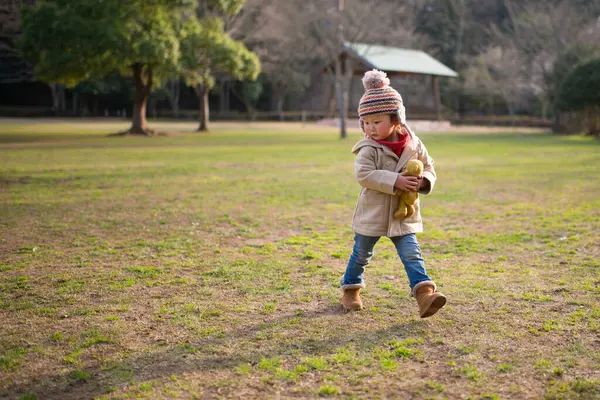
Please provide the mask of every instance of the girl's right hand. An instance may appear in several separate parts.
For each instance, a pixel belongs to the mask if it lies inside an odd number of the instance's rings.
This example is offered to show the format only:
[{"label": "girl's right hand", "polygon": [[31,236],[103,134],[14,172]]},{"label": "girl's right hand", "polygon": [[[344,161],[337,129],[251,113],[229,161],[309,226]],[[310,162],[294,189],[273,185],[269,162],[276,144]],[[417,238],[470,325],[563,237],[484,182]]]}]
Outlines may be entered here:
[{"label": "girl's right hand", "polygon": [[406,171],[401,174],[399,174],[394,185],[398,189],[411,192],[417,192],[420,185],[420,181],[419,177],[411,176],[406,176],[404,175]]}]

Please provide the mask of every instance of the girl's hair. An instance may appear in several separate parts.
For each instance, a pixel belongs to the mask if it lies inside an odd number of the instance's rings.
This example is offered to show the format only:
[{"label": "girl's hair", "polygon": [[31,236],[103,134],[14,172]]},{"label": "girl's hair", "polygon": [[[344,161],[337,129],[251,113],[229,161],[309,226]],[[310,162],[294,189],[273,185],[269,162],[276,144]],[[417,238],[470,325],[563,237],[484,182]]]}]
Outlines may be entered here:
[{"label": "girl's hair", "polygon": [[[400,122],[399,117],[397,113],[389,113],[392,124],[396,125],[395,126],[394,129],[395,133],[396,133],[400,136],[408,135],[408,132],[402,123]],[[360,122],[362,131],[363,131],[364,137],[368,137],[365,131],[364,130],[362,123],[363,123],[361,118]]]},{"label": "girl's hair", "polygon": [[394,130],[396,131],[394,132],[401,136],[404,135],[404,127],[400,121],[397,113],[391,113],[390,116],[391,121],[395,126]]}]

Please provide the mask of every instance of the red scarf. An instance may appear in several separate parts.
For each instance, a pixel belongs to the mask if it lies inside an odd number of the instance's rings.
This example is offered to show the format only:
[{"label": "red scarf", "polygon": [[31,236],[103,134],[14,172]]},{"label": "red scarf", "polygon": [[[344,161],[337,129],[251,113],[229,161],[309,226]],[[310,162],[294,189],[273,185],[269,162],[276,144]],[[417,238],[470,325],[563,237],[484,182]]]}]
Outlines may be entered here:
[{"label": "red scarf", "polygon": [[391,142],[373,139],[375,141],[388,147],[399,157],[401,156],[402,152],[408,141],[409,135],[405,128],[402,128],[400,137],[397,142]]}]

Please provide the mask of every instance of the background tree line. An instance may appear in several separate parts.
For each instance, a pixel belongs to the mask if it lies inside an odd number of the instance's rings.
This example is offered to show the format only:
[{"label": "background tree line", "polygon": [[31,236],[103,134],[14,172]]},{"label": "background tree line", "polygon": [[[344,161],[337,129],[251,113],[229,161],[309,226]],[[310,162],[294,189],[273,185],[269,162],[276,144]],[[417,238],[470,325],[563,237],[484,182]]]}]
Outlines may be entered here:
[{"label": "background tree line", "polygon": [[[135,105],[131,132],[148,132],[144,119],[146,102],[152,93],[159,93],[171,104],[174,113],[178,113],[181,93],[191,87],[198,97],[200,128],[207,129],[209,91],[223,95],[223,85],[251,115],[260,101],[263,108],[281,111],[299,104],[313,81],[336,57],[344,41],[368,43],[424,50],[461,74],[460,79],[444,82],[441,89],[443,104],[452,112],[460,114],[525,114],[554,119],[557,129],[581,119],[573,114],[594,116],[594,106],[573,107],[560,100],[563,90],[599,91],[592,78],[582,89],[574,83],[582,81],[571,78],[568,88],[562,84],[582,64],[600,57],[600,0],[408,0],[400,3],[392,0],[344,0],[314,0],[133,0],[125,3],[115,0],[47,0],[24,12],[20,45],[24,55],[35,65],[37,77],[51,84],[55,91],[55,106],[62,107],[61,98],[65,86],[76,88],[78,93],[109,93],[123,84],[124,75]],[[331,68],[325,69],[332,85],[344,84]]]}]

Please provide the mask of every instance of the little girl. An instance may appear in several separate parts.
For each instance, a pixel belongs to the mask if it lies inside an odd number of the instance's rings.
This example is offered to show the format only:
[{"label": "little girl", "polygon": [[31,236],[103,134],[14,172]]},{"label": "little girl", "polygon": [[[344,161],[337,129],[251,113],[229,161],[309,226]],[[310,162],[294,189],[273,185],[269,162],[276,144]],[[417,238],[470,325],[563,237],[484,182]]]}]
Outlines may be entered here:
[{"label": "little girl", "polygon": [[[344,275],[341,281],[343,292],[342,304],[345,310],[359,310],[363,308],[359,293],[364,286],[363,273],[373,254],[373,248],[381,236],[387,236],[394,244],[407,273],[412,296],[416,298],[421,318],[430,317],[446,304],[446,299],[444,295],[436,291],[436,285],[427,274],[415,232],[423,232],[419,201],[415,205],[415,212],[407,218],[395,219],[394,214],[399,204],[398,191],[408,191],[429,194],[433,188],[436,178],[433,162],[424,145],[406,124],[405,110],[400,94],[392,88],[386,74],[381,71],[373,70],[366,72],[362,80],[365,92],[360,101],[358,110],[361,128],[366,136],[353,147],[352,152],[356,155],[354,168],[358,183],[362,186],[353,218],[352,228],[355,233],[355,244]],[[419,159],[424,165],[422,177],[406,176],[402,170],[410,159]]]}]

